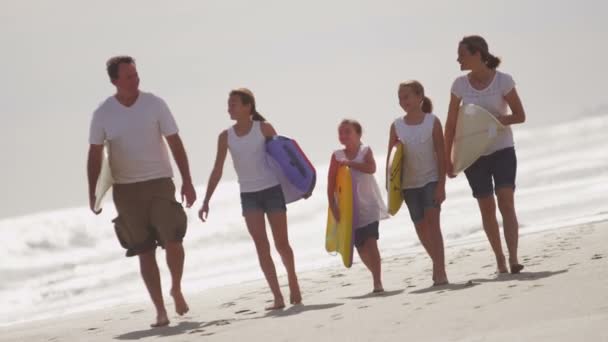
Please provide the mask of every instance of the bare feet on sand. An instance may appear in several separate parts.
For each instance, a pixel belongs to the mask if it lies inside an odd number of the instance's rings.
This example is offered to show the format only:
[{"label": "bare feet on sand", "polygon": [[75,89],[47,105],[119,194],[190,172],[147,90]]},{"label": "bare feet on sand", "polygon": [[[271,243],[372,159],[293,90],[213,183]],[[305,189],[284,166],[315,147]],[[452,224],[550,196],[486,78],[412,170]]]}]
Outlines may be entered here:
[{"label": "bare feet on sand", "polygon": [[290,297],[290,304],[294,305],[301,304],[302,302],[302,297],[299,289],[298,289],[295,291],[291,292]]},{"label": "bare feet on sand", "polygon": [[150,327],[155,328],[168,326],[170,323],[166,313],[167,312],[159,314],[157,316],[156,322],[150,325]]},{"label": "bare feet on sand", "polygon": [[509,272],[507,266],[506,261],[504,256],[502,257],[497,259],[497,273],[502,274],[507,273]]},{"label": "bare feet on sand", "polygon": [[511,274],[519,274],[524,268],[524,266],[518,263],[514,263],[516,264],[511,264]]},{"label": "bare feet on sand", "polygon": [[266,307],[265,310],[269,311],[276,310],[280,310],[284,308],[285,308],[285,306],[283,298],[278,298],[280,299],[275,299],[273,305]]},{"label": "bare feet on sand", "polygon": [[181,316],[185,314],[189,311],[189,308],[185,300],[181,291],[182,290],[173,290],[175,289],[171,290],[171,296],[172,296],[174,300],[176,313]]}]

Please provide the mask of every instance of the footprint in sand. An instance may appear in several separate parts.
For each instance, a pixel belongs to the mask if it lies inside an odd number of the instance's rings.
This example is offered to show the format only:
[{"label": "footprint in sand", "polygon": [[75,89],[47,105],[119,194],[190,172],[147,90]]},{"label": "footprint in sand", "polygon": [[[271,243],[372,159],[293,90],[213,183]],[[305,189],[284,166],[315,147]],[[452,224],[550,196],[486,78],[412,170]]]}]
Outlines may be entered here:
[{"label": "footprint in sand", "polygon": [[495,265],[490,264],[482,266],[482,268],[490,268],[494,266]]},{"label": "footprint in sand", "polygon": [[210,336],[216,334],[212,332],[208,332],[210,333],[204,333],[199,336]]},{"label": "footprint in sand", "polygon": [[236,305],[236,303],[232,302],[226,302],[228,303],[224,303],[220,305],[220,308],[228,308]]},{"label": "footprint in sand", "polygon": [[245,309],[244,310],[240,310],[235,312],[235,314],[241,314],[249,312],[251,310]]},{"label": "footprint in sand", "polygon": [[365,305],[361,306],[359,306],[358,309],[362,309],[369,308],[369,306]]},{"label": "footprint in sand", "polygon": [[245,315],[253,315],[257,313],[258,312],[252,311],[245,313]]},{"label": "footprint in sand", "polygon": [[345,283],[340,285],[342,286],[340,287],[347,287],[353,285],[350,283]]},{"label": "footprint in sand", "polygon": [[92,328],[88,328],[87,331],[94,331],[100,328],[93,327]]},{"label": "footprint in sand", "polygon": [[571,267],[579,265],[579,263],[572,263],[567,266],[570,267]]},{"label": "footprint in sand", "polygon": [[483,307],[481,306],[475,306],[474,309],[480,309]]},{"label": "footprint in sand", "polygon": [[218,326],[223,326],[231,324],[231,322],[227,320],[218,320],[216,323],[215,321],[213,325]]},{"label": "footprint in sand", "polygon": [[340,273],[336,273],[338,274],[333,274],[329,277],[334,278],[338,278],[345,277],[345,275]]},{"label": "footprint in sand", "polygon": [[592,256],[591,260],[598,260],[603,259],[604,256],[600,254],[596,254]]},{"label": "footprint in sand", "polygon": [[334,320],[339,320],[343,319],[343,316],[340,314],[335,314],[330,317]]},{"label": "footprint in sand", "polygon": [[190,334],[192,334],[204,332],[206,331],[203,329],[197,329],[193,330],[187,333]]},{"label": "footprint in sand", "polygon": [[408,302],[402,304],[403,306],[407,306],[411,304]]},{"label": "footprint in sand", "polygon": [[518,286],[515,284],[511,285],[509,285],[508,288],[514,288]]},{"label": "footprint in sand", "polygon": [[138,310],[136,310],[129,313],[134,314],[142,313],[145,311],[142,309]]}]

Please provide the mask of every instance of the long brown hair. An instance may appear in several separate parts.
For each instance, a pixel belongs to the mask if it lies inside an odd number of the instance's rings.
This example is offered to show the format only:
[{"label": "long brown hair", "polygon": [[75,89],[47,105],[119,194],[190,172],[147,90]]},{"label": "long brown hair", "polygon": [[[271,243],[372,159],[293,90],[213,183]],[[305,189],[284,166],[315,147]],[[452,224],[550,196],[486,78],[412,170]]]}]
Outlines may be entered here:
[{"label": "long brown hair", "polygon": [[482,60],[487,67],[494,70],[499,66],[501,62],[500,58],[495,56],[489,52],[489,47],[486,41],[483,37],[476,35],[471,35],[463,38],[459,44],[465,46],[470,53],[473,54],[479,52]]},{"label": "long brown hair", "polygon": [[421,109],[424,113],[431,113],[433,110],[433,105],[431,99],[426,96],[423,85],[419,81],[413,80],[400,83],[399,90],[403,88],[408,87],[412,89],[416,95],[422,96],[423,98]]},{"label": "long brown hair", "polygon": [[251,105],[251,111],[250,115],[252,116],[252,120],[263,122],[267,120],[257,111],[256,107],[255,98],[252,91],[246,88],[237,88],[230,92],[229,96],[239,96],[242,104],[247,105]]}]

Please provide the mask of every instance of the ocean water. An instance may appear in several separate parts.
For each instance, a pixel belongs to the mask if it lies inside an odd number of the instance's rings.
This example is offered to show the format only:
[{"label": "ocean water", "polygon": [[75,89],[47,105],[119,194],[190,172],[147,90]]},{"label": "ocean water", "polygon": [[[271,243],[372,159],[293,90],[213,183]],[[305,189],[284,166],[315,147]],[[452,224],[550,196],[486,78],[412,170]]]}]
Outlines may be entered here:
[{"label": "ocean water", "polygon": [[[0,221],[3,245],[0,251],[0,326],[19,322],[132,302],[148,301],[148,296],[139,274],[137,258],[126,258],[117,241],[110,221],[115,215],[113,205],[108,201],[101,216],[93,216],[87,208],[74,208],[36,214]],[[608,133],[608,115],[592,116],[554,125],[532,128],[514,127],[518,158],[516,205],[523,235],[535,232],[608,219]],[[254,247],[241,216],[237,183],[231,181],[220,184],[212,201],[209,221],[203,225],[197,218],[198,207],[189,210],[189,228],[185,242],[187,256],[183,286],[186,293],[195,293],[214,287],[261,278]],[[325,192],[327,166],[318,165],[318,185],[311,199],[289,205],[288,213],[290,240],[296,256],[296,264],[300,271],[341,264],[338,257],[328,255],[324,250],[324,233],[327,210]],[[464,176],[448,181],[448,197],[442,212],[442,230],[448,246],[484,238],[477,207]],[[420,248],[405,206],[398,215],[381,223],[380,249],[384,256],[403,253]],[[169,275],[161,252],[159,258],[165,291],[169,287]],[[375,148],[378,164],[382,165],[385,158],[379,145]],[[275,255],[278,272],[283,273],[279,258]],[[376,174],[379,184],[384,184],[384,175]],[[198,192],[202,198],[205,187],[199,185]],[[356,256],[354,267],[361,267]]]}]

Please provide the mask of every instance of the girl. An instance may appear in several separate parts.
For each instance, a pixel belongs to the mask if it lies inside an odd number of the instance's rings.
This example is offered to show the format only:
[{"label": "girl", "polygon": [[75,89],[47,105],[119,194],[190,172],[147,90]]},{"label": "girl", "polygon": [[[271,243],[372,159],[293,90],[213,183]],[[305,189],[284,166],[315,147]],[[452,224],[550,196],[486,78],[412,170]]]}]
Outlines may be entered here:
[{"label": "girl", "polygon": [[[514,205],[514,194],[517,163],[512,132],[510,125],[525,122],[525,113],[511,76],[496,70],[501,60],[490,53],[487,42],[480,36],[468,36],[461,41],[458,48],[458,60],[461,70],[471,70],[468,74],[457,78],[453,83],[445,134],[445,146],[446,156],[450,155],[454,138],[458,112],[461,104],[475,104],[484,108],[497,117],[506,128],[498,133],[497,139],[475,163],[464,171],[474,196],[477,200],[481,214],[483,226],[496,258],[498,273],[508,273],[505,257],[502,249],[496,213],[495,193],[498,200],[498,206],[503,218],[505,239],[508,247],[510,269],[511,273],[519,273],[524,267],[519,263],[517,254],[518,242],[518,223]],[[450,177],[455,177],[451,160],[447,158],[447,170]],[[507,104],[514,114],[508,115]]]},{"label": "girl", "polygon": [[395,120],[391,126],[387,157],[387,169],[388,160],[391,150],[400,141],[404,147],[402,182],[403,196],[421,243],[432,260],[433,264],[433,286],[448,284],[445,268],[443,239],[440,227],[440,207],[445,198],[445,168],[444,147],[442,127],[439,120],[432,112],[432,101],[425,95],[423,85],[417,81],[410,81],[400,84],[398,91],[399,102],[406,115]]},{"label": "girl", "polygon": [[328,185],[327,189],[329,204],[335,218],[339,221],[340,215],[336,198],[335,189],[336,175],[338,167],[344,165],[350,168],[356,195],[355,202],[356,211],[354,220],[357,224],[354,234],[354,243],[360,257],[363,262],[373,275],[373,293],[380,293],[384,291],[381,279],[381,259],[377,243],[379,236],[379,220],[388,218],[387,209],[382,199],[379,188],[373,175],[376,170],[376,165],[371,148],[361,143],[362,129],[361,125],[355,120],[343,120],[339,126],[339,140],[345,149],[335,151],[332,155],[328,175]]},{"label": "girl", "polygon": [[209,179],[206,195],[202,207],[199,212],[200,219],[205,222],[209,212],[209,201],[221,178],[226,154],[230,150],[240,187],[242,211],[248,230],[255,244],[260,265],[274,297],[274,303],[266,309],[273,310],[285,308],[284,300],[280,289],[265,227],[265,213],[270,224],[276,248],[280,255],[287,271],[290,291],[290,304],[299,304],[302,300],[295,268],[294,256],[288,240],[285,198],[277,178],[266,161],[265,140],[277,134],[272,126],[257,112],[253,93],[244,87],[230,92],[228,103],[228,112],[232,120],[237,122],[219,135],[217,154],[214,167]]}]

